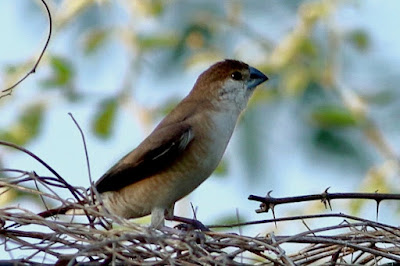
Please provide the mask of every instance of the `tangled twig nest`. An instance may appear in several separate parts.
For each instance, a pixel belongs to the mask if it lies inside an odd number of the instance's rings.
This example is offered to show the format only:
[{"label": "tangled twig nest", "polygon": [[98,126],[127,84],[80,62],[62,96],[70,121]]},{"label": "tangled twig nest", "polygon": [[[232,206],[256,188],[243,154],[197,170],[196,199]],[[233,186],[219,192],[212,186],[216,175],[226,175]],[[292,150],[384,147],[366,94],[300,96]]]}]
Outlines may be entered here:
[{"label": "tangled twig nest", "polygon": [[[277,223],[283,221],[301,220],[306,226],[305,219],[322,219],[328,217],[341,217],[343,222],[334,226],[320,228],[286,236],[270,234],[256,237],[228,233],[214,232],[181,231],[175,230],[161,231],[137,225],[126,220],[116,217],[99,207],[101,203],[94,200],[95,190],[72,186],[53,169],[33,153],[16,145],[0,141],[0,144],[15,148],[33,157],[52,173],[51,177],[16,169],[0,169],[0,172],[9,174],[0,180],[0,189],[2,198],[10,191],[15,191],[32,199],[40,199],[47,210],[39,214],[21,206],[8,207],[0,209],[0,238],[9,258],[0,262],[19,264],[33,263],[65,265],[86,264],[120,264],[147,265],[162,264],[187,265],[196,264],[207,265],[264,264],[289,265],[323,263],[331,265],[340,264],[377,264],[382,261],[400,262],[400,228],[344,214],[329,214],[279,218],[233,225],[210,226],[210,228],[257,224]],[[64,215],[58,217],[52,206],[75,209],[75,213],[84,213],[84,216]],[[289,244],[300,244],[289,250]],[[65,200],[66,196],[72,199]]]},{"label": "tangled twig nest", "polygon": [[[347,222],[353,217],[337,214],[348,219],[337,225],[311,230],[288,236],[270,234],[263,236],[253,237],[221,232],[179,232],[175,231],[163,232],[134,224],[102,211],[92,202],[91,194],[85,189],[71,186],[56,178],[39,176],[35,173],[9,169],[2,169],[5,171],[19,173],[18,177],[1,179],[0,186],[5,190],[16,190],[32,196],[39,197],[46,203],[50,202],[54,205],[70,206],[83,211],[86,215],[82,217],[64,216],[60,219],[46,218],[20,206],[0,209],[0,233],[4,249],[9,255],[7,262],[18,263],[43,263],[65,265],[72,265],[80,263],[151,264],[168,264],[185,265],[198,264],[205,265],[266,264],[289,265],[320,263],[335,264],[376,264],[382,260],[400,262],[400,230],[396,227],[363,219],[353,222]],[[295,251],[289,254],[286,246],[292,243],[302,244]],[[69,193],[75,199],[67,201],[60,196],[60,190]],[[258,222],[262,223],[285,220],[281,218]]]}]

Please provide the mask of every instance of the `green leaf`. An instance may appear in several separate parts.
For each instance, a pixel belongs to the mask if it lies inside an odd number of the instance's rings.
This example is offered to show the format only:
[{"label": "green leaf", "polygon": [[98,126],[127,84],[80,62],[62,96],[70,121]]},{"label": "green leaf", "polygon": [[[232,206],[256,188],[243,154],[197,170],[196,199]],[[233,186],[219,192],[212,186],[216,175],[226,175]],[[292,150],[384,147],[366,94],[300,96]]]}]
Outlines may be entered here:
[{"label": "green leaf", "polygon": [[158,1],[152,1],[152,8],[150,10],[152,15],[155,16],[160,16],[161,14],[164,10],[164,6],[165,2],[161,0],[156,0]]},{"label": "green leaf", "polygon": [[89,33],[86,37],[84,43],[84,49],[85,53],[89,54],[95,52],[104,42],[109,32],[105,30],[94,30],[90,32]]},{"label": "green leaf", "polygon": [[347,38],[352,45],[356,48],[361,51],[364,51],[368,49],[370,44],[370,40],[368,35],[365,31],[361,30],[355,30],[349,33]]},{"label": "green leaf", "polygon": [[153,16],[156,17],[161,15],[161,14],[164,10],[164,6],[167,2],[168,1],[158,0],[154,0],[150,1],[139,1],[136,3],[137,7],[138,10],[142,13],[149,16]]},{"label": "green leaf", "polygon": [[300,43],[299,52],[303,53],[305,55],[314,57],[318,55],[318,51],[317,47],[315,43],[312,39],[308,38],[304,38]]},{"label": "green leaf", "polygon": [[178,42],[177,38],[175,36],[164,34],[166,35],[148,36],[139,36],[137,40],[141,49],[145,51],[153,49],[162,48],[170,48],[175,46]]},{"label": "green leaf", "polygon": [[112,127],[114,123],[116,112],[118,107],[116,99],[109,99],[99,103],[101,104],[97,107],[99,108],[97,112],[93,121],[92,129],[94,133],[96,136],[104,139],[109,138],[112,132]]},{"label": "green leaf", "polygon": [[44,110],[44,105],[42,104],[34,104],[36,105],[29,106],[21,116],[20,119],[20,123],[24,125],[30,132],[32,136],[36,136],[39,134],[42,118],[43,120]]},{"label": "green leaf", "polygon": [[27,107],[19,116],[16,123],[8,127],[8,129],[4,131],[0,131],[0,139],[14,143],[22,146],[26,144],[31,140],[39,135],[44,115],[44,105],[37,103]]},{"label": "green leaf", "polygon": [[357,151],[350,141],[345,137],[333,131],[322,129],[316,131],[313,137],[314,144],[318,149],[322,149],[328,152],[337,154],[343,156],[345,155],[349,157],[353,157],[357,155]]},{"label": "green leaf", "polygon": [[355,126],[357,124],[357,120],[355,116],[348,110],[342,107],[334,106],[320,106],[315,109],[311,114],[312,123],[313,121],[317,125],[322,128],[345,127]]},{"label": "green leaf", "polygon": [[49,78],[42,83],[46,87],[62,87],[70,84],[73,74],[73,69],[72,65],[67,59],[57,56],[52,56],[50,59],[50,65],[52,68],[53,72],[50,78]]}]

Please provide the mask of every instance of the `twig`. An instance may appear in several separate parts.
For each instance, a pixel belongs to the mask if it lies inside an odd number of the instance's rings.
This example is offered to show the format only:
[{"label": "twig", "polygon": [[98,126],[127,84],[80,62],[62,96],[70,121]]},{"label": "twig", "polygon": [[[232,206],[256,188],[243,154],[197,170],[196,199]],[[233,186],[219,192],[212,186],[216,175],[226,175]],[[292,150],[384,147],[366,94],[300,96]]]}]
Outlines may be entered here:
[{"label": "twig", "polygon": [[262,202],[259,210],[256,210],[256,213],[267,212],[271,209],[273,209],[276,205],[294,203],[302,202],[319,200],[326,205],[327,203],[330,207],[330,201],[336,199],[364,199],[375,200],[379,206],[380,201],[387,200],[400,200],[400,194],[376,193],[328,193],[326,189],[326,191],[320,194],[307,195],[290,197],[275,198],[270,196],[270,193],[265,197],[251,195],[247,198],[250,200]]},{"label": "twig", "polygon": [[77,127],[81,135],[84,148],[85,155],[87,167],[90,184],[92,184],[91,170],[89,157],[86,143],[85,138],[85,136],[81,128],[77,122],[72,114],[72,113],[69,112],[68,114],[71,118]]},{"label": "twig", "polygon": [[[308,215],[304,215],[285,217],[278,218],[272,219],[260,220],[241,223],[232,224],[226,225],[207,225],[208,228],[229,228],[233,227],[251,225],[271,223],[281,222],[288,221],[292,221],[308,219],[333,218],[331,217],[342,218],[350,219],[354,220],[373,224],[379,226],[383,225],[383,224],[366,219],[341,213],[332,213],[328,214],[322,214]],[[385,226],[392,229],[397,230],[398,228],[394,226],[391,226],[386,224]]]},{"label": "twig", "polygon": [[[0,208],[0,237],[6,251],[10,252],[8,263],[22,263],[21,260],[14,260],[12,254],[16,250],[24,249],[24,264],[57,262],[67,264],[89,263],[94,264],[121,264],[144,265],[164,264],[187,265],[207,264],[218,265],[250,265],[257,263],[268,265],[303,265],[331,263],[335,262],[340,264],[351,263],[356,264],[377,262],[383,259],[400,263],[400,231],[398,227],[340,213],[287,217],[229,225],[224,227],[242,226],[246,225],[287,221],[298,221],[303,222],[307,219],[341,218],[337,225],[312,229],[307,227],[305,231],[291,235],[256,236],[252,237],[229,233],[211,232],[162,232],[139,226],[114,216],[95,205],[85,204],[90,201],[91,195],[86,189],[65,184],[63,179],[42,176],[18,169],[1,169],[2,172],[14,173],[19,176],[0,179],[0,187],[15,189],[33,196],[37,195],[57,202],[61,205],[87,214],[92,219],[80,221],[79,217],[65,220],[63,215],[59,220],[47,219],[21,206]],[[73,199],[67,200],[56,193],[62,190],[82,196],[82,200],[77,202]],[[287,250],[288,245],[303,248],[291,254]],[[32,189],[26,186],[36,182],[42,191]],[[113,223],[118,225],[113,228]]]},{"label": "twig", "polygon": [[269,234],[270,239],[271,237],[272,242],[278,249],[280,253],[278,255],[283,258],[284,263],[287,265],[295,266],[294,262],[286,255],[286,251],[280,247],[276,240],[274,233],[273,232]]},{"label": "twig", "polygon": [[[68,114],[71,118],[78,129],[81,135],[84,148],[85,155],[88,173],[89,180],[90,184],[90,188],[92,197],[92,199],[91,203],[94,204],[95,202],[95,194],[98,199],[102,199],[101,198],[96,189],[93,185],[91,174],[90,162],[88,152],[86,143],[85,136],[81,128],[77,122],[72,114],[72,113],[69,112]],[[89,216],[87,212],[84,209],[85,213],[85,214],[90,222],[93,223],[93,219]]]},{"label": "twig", "polygon": [[26,79],[28,76],[36,72],[36,69],[40,62],[49,44],[52,32],[52,19],[50,11],[48,6],[45,0],[41,0],[41,1],[45,8],[48,16],[49,24],[49,30],[47,39],[43,48],[36,62],[30,71],[23,77],[13,85],[12,86],[8,88],[3,90],[2,93],[6,93],[4,95],[0,95],[0,99],[6,96],[11,95],[13,89]]},{"label": "twig", "polygon": [[83,195],[79,193],[63,178],[51,167],[49,165],[36,155],[30,151],[24,148],[12,143],[4,141],[0,141],[0,145],[11,147],[15,149],[19,150],[27,154],[36,160],[46,168],[53,174],[57,177],[60,182],[64,184],[66,188],[68,188],[71,193],[75,198],[75,199],[79,201],[82,200],[78,197],[83,197]]}]

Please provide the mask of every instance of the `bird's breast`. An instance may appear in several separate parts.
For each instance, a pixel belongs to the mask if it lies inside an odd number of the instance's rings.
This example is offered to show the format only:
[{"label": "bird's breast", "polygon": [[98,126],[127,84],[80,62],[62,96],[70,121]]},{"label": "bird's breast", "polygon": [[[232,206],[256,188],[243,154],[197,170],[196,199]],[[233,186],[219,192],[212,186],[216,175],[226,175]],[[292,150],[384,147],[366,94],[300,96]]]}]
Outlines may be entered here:
[{"label": "bird's breast", "polygon": [[181,184],[186,187],[182,191],[187,194],[193,190],[212,174],[218,165],[224,153],[235,127],[238,115],[233,112],[209,112],[203,119],[199,119],[201,123],[195,123],[196,127],[193,128],[194,132],[194,139],[186,151],[182,155],[180,162],[177,164],[178,172],[183,175],[179,178]]},{"label": "bird's breast", "polygon": [[159,196],[160,202],[157,204],[171,204],[190,193],[209,177],[218,165],[223,155],[236,124],[237,116],[234,112],[215,112],[211,111],[196,118],[192,121],[194,138],[187,148],[176,161],[163,171],[158,174],[155,178],[151,178],[154,183],[155,190]]},{"label": "bird's breast", "polygon": [[209,113],[207,123],[200,124],[199,123],[200,127],[199,131],[203,131],[199,134],[199,140],[197,149],[198,151],[198,162],[201,167],[210,175],[215,169],[218,165],[224,153],[228,143],[231,137],[236,124],[237,119],[237,115],[233,112],[211,112]]},{"label": "bird's breast", "polygon": [[163,170],[156,174],[124,188],[119,191],[110,193],[105,193],[104,198],[106,207],[116,214],[128,218],[133,218],[143,216],[149,214],[155,207],[160,208],[168,208],[177,201],[191,192],[210,176],[218,165],[222,157],[234,129],[237,118],[234,113],[226,112],[208,112],[202,116],[194,117],[193,121],[191,121],[194,138],[181,155],[170,165]]}]

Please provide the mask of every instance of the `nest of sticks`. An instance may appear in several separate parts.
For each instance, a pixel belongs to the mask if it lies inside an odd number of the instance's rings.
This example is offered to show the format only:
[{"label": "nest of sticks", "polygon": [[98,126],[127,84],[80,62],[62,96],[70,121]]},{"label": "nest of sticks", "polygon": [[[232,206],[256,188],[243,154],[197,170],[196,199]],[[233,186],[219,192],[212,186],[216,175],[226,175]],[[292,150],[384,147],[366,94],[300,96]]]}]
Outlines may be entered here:
[{"label": "nest of sticks", "polygon": [[[4,193],[11,190],[35,197],[39,197],[45,205],[51,202],[51,206],[69,206],[84,211],[85,216],[79,218],[72,216],[46,218],[21,206],[7,207],[0,209],[0,236],[3,248],[9,255],[9,259],[1,261],[19,264],[33,263],[65,265],[86,264],[122,264],[145,265],[162,264],[185,265],[200,264],[226,265],[245,264],[298,265],[302,264],[325,263],[331,265],[342,264],[369,264],[374,265],[380,263],[400,262],[400,230],[396,227],[368,220],[342,215],[345,219],[339,224],[286,236],[273,234],[250,236],[212,231],[208,232],[191,231],[173,232],[164,232],[135,224],[102,211],[93,202],[90,190],[73,186],[56,177],[39,176],[34,172],[28,172],[12,169],[3,169],[2,171],[14,172],[15,177],[1,178],[0,185]],[[280,218],[245,224],[278,222],[290,219]],[[70,193],[72,199],[66,200],[60,196],[59,190]],[[296,244],[297,250],[289,252],[284,247],[289,244]],[[231,227],[235,225],[222,225],[214,227]]]},{"label": "nest of sticks", "polygon": [[[400,263],[400,228],[394,226],[343,214],[328,214],[288,217],[242,223],[238,224],[209,226],[211,232],[170,230],[162,231],[139,225],[112,215],[99,206],[102,201],[95,201],[96,192],[93,186],[88,189],[71,185],[46,163],[30,151],[10,143],[0,142],[0,144],[17,149],[29,155],[45,167],[53,175],[41,176],[36,173],[15,169],[0,169],[0,197],[7,197],[7,193],[17,193],[27,200],[17,205],[0,208],[0,242],[3,248],[2,252],[8,254],[8,258],[3,257],[0,263],[19,265],[33,264],[50,265],[122,264],[145,265],[169,264],[174,265],[252,265],[256,264],[269,265],[304,265],[311,264],[344,265],[349,264],[370,265]],[[230,228],[238,226],[250,226],[254,224],[269,224],[295,220],[303,222],[308,230],[291,235],[259,234],[252,236],[216,231],[217,228]],[[328,217],[340,217],[340,222],[336,225],[310,230],[305,221],[309,219],[323,219]],[[58,215],[52,207],[72,208],[85,216],[66,215]],[[39,213],[33,212],[31,202],[40,203],[45,211]],[[261,207],[263,212],[269,209],[264,202]],[[382,199],[387,199],[387,195],[381,195]],[[396,199],[397,195],[389,195]]]}]

